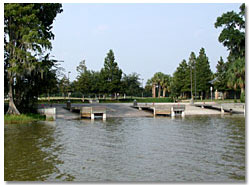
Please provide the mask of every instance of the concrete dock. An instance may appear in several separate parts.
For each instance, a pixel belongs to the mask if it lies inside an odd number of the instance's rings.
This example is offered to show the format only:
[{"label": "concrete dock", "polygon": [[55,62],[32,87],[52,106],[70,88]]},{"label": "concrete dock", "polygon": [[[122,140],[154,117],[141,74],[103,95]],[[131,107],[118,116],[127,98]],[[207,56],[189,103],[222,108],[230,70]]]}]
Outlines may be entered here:
[{"label": "concrete dock", "polygon": [[[133,104],[131,103],[95,103],[89,104],[83,103],[85,104],[73,104],[70,106],[75,107],[106,107],[106,116],[107,118],[128,117],[150,117],[154,116],[152,111],[150,110],[145,110],[141,109],[141,110],[133,108]],[[160,107],[169,107],[169,111],[173,105],[185,105],[185,116],[198,115],[221,115],[221,111],[222,110],[218,109],[203,108],[199,106],[194,106],[197,104],[191,105],[188,103],[157,103],[151,104],[153,103],[148,103],[147,106],[150,107],[153,105],[159,108]],[[56,119],[80,119],[80,108],[78,112],[74,111],[72,112],[64,108],[67,106],[64,104],[55,104],[52,106],[56,108]],[[226,107],[236,107],[232,110],[238,111],[238,113],[244,114],[243,104],[241,105],[231,104],[227,104],[223,106]],[[215,103],[205,103],[208,105],[212,105],[216,106]],[[229,112],[225,111],[224,114],[229,114]],[[140,105],[140,103],[137,104]]]}]

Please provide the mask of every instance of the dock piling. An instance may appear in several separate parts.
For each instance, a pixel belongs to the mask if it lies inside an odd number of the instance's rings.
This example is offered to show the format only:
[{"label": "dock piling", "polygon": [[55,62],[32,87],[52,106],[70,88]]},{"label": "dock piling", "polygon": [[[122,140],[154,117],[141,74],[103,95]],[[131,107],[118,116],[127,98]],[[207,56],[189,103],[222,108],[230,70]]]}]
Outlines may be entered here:
[{"label": "dock piling", "polygon": [[221,113],[224,114],[224,110],[222,106],[221,107]]}]

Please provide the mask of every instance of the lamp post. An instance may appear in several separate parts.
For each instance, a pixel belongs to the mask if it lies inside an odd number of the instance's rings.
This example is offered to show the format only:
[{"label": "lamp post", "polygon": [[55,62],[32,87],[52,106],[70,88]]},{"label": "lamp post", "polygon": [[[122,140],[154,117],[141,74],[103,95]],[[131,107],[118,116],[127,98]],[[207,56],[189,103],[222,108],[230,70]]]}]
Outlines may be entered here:
[{"label": "lamp post", "polygon": [[142,79],[142,98],[143,96],[143,81],[144,79],[142,77],[141,81]]},{"label": "lamp post", "polygon": [[211,85],[210,89],[211,93],[211,102],[212,100],[212,93],[213,87]]},{"label": "lamp post", "polygon": [[70,92],[69,91],[70,85],[69,74],[72,72],[68,71],[68,100],[69,98]]},{"label": "lamp post", "polygon": [[190,70],[191,84],[191,102],[189,103],[193,104],[193,100],[192,87],[192,63],[190,66]]},{"label": "lamp post", "polygon": [[194,67],[195,81],[195,98],[194,98],[196,101],[196,63],[195,61]]}]

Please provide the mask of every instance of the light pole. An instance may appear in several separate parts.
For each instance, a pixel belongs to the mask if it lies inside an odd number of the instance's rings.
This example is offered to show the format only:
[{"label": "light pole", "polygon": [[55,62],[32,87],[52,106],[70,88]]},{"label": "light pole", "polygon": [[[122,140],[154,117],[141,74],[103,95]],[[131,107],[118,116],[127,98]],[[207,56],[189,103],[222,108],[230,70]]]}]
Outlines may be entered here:
[{"label": "light pole", "polygon": [[195,98],[194,98],[196,101],[196,63],[195,61],[194,67],[195,79]]},{"label": "light pole", "polygon": [[68,71],[68,100],[69,98],[70,93],[69,90],[70,87],[69,74],[72,72]]},{"label": "light pole", "polygon": [[211,85],[210,89],[211,93],[211,102],[212,100],[212,93],[213,87]]},{"label": "light pole", "polygon": [[69,80],[69,74],[72,72],[68,71],[68,82]]},{"label": "light pole", "polygon": [[142,98],[143,96],[143,81],[144,79],[142,77],[141,81],[142,79]]},{"label": "light pole", "polygon": [[193,101],[192,88],[192,64],[190,65],[190,69],[191,83],[191,104]]}]

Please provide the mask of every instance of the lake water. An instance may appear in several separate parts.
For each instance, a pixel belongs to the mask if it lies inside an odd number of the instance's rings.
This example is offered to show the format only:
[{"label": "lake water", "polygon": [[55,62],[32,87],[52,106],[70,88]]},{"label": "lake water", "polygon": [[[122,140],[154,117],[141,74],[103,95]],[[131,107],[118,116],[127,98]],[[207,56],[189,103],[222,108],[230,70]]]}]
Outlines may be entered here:
[{"label": "lake water", "polygon": [[152,118],[148,117],[138,118],[121,118],[107,119],[105,123],[101,120],[96,120],[92,122],[89,120],[68,120],[57,119],[56,122],[49,122],[5,125],[5,132],[4,141],[5,145],[4,170],[4,175],[5,181],[111,181],[119,182],[129,181],[180,182],[234,182],[245,181],[245,118],[242,116],[227,116],[223,117],[217,116],[198,116],[172,119],[167,117],[160,117]]}]

